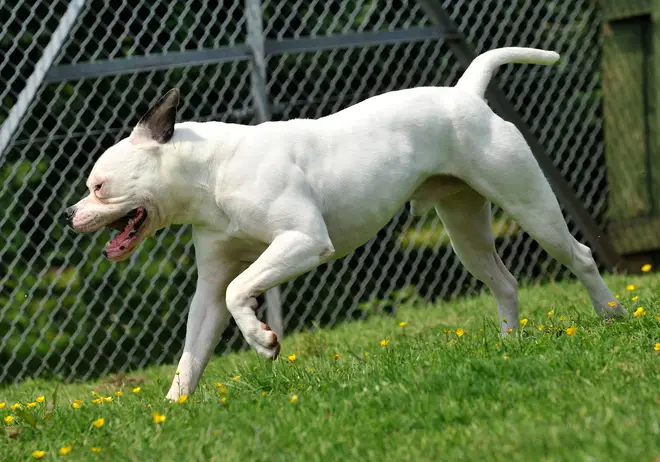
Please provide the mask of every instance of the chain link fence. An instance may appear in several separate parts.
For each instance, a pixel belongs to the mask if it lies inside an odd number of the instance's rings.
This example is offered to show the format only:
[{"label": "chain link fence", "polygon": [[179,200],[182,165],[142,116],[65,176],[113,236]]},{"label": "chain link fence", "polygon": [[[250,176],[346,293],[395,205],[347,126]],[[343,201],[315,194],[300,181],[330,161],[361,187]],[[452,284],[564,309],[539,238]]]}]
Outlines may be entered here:
[{"label": "chain link fence", "polygon": [[[160,231],[127,261],[116,265],[102,258],[106,232],[80,236],[66,229],[60,211],[85,193],[85,178],[101,152],[125,136],[152,102],[174,85],[182,89],[180,120],[256,123],[249,59],[219,59],[129,69],[141,57],[166,60],[181,54],[243,46],[247,39],[244,1],[213,2],[204,0],[176,2],[162,0],[116,1],[87,0],[83,5],[55,56],[52,66],[75,77],[54,79],[50,72],[36,88],[5,149],[0,154],[0,299],[0,383],[53,374],[63,379],[86,378],[175,360],[182,348],[188,304],[193,294],[196,274],[190,227],[179,226]],[[606,222],[607,176],[604,154],[601,63],[601,12],[592,2],[584,0],[438,0],[477,53],[500,46],[523,45],[557,50],[564,57],[556,67],[504,66],[494,78],[565,177],[587,210],[601,225]],[[329,263],[281,287],[286,333],[368,316],[373,303],[390,304],[410,295],[433,300],[474,293],[483,289],[455,258],[441,224],[435,216],[415,218],[404,208],[375,238],[346,258]],[[434,37],[350,47],[270,53],[265,58],[266,90],[272,119],[318,118],[385,91],[425,85],[452,85],[463,71],[446,40]],[[356,34],[405,31],[433,26],[416,0],[265,0],[262,6],[264,38],[278,42]],[[6,122],[71,3],[65,0],[0,1],[0,55],[0,122]],[[557,280],[569,275],[504,213],[495,207],[493,226],[500,255],[515,276],[528,280]],[[246,346],[232,323],[218,347],[218,354]],[[571,231],[580,239],[580,231],[568,216]]]}]

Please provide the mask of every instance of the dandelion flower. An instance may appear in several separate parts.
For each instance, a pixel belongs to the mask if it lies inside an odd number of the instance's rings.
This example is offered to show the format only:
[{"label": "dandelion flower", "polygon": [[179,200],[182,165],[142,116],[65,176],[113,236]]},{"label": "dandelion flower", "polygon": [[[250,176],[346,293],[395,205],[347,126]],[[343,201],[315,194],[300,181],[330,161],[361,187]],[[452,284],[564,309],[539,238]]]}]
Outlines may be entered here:
[{"label": "dandelion flower", "polygon": [[513,333],[513,328],[509,328],[507,332],[510,334]]},{"label": "dandelion flower", "polygon": [[220,402],[223,404],[226,404],[227,402],[227,397],[224,396],[220,398]]},{"label": "dandelion flower", "polygon": [[389,345],[389,341],[388,339],[384,339],[380,341],[380,346],[383,347],[387,347]]},{"label": "dandelion flower", "polygon": [[36,402],[40,403],[44,403],[45,401],[45,396],[40,396],[36,398]]},{"label": "dandelion flower", "polygon": [[367,357],[371,354],[367,351],[366,351],[362,354],[366,357]]},{"label": "dandelion flower", "polygon": [[547,317],[549,318],[552,318],[554,316],[555,310],[553,309],[551,310],[547,313]]},{"label": "dandelion flower", "polygon": [[5,417],[4,418],[3,420],[6,424],[10,424],[14,422],[14,417],[10,415]]},{"label": "dandelion flower", "polygon": [[656,351],[660,351],[660,343],[656,343],[654,349]]},{"label": "dandelion flower", "polygon": [[616,301],[610,301],[609,303],[608,301],[608,306],[613,307],[614,307],[618,304],[617,303]]},{"label": "dandelion flower", "polygon": [[288,360],[292,363],[296,361],[297,357],[296,354],[292,354],[288,356]]},{"label": "dandelion flower", "polygon": [[291,396],[289,400],[291,404],[295,403],[298,399],[298,396],[294,394],[294,395]]},{"label": "dandelion flower", "polygon": [[405,327],[407,324],[407,322],[406,321],[403,321],[398,324],[400,328],[401,327]]},{"label": "dandelion flower", "polygon": [[29,402],[25,404],[27,408],[32,408],[37,406],[37,403],[35,402]]},{"label": "dandelion flower", "polygon": [[64,456],[65,455],[69,454],[72,450],[73,449],[72,446],[65,446],[61,448],[58,450],[59,454]]},{"label": "dandelion flower", "polygon": [[457,327],[455,334],[459,337],[463,336],[465,333],[464,329],[459,327],[458,329]]},{"label": "dandelion flower", "polygon": [[18,403],[16,403],[11,406],[10,407],[11,410],[14,410],[21,409],[21,405]]},{"label": "dandelion flower", "polygon": [[119,397],[123,396],[123,392],[121,391],[115,391],[114,394]]},{"label": "dandelion flower", "polygon": [[333,359],[337,360],[339,359],[341,355],[338,353],[337,353],[333,355]]},{"label": "dandelion flower", "polygon": [[90,447],[91,451],[97,454],[101,452],[101,448],[99,447]]},{"label": "dandelion flower", "polygon": [[542,324],[541,323],[538,327],[539,332],[540,331],[544,331],[543,330],[545,326]]},{"label": "dandelion flower", "polygon": [[32,457],[36,459],[41,459],[46,453],[45,451],[41,450],[37,450],[32,453]]},{"label": "dandelion flower", "polygon": [[136,387],[132,389],[132,392],[135,393],[139,393],[141,391],[141,387]]},{"label": "dandelion flower", "polygon": [[240,380],[241,376],[240,375],[236,375],[238,376],[233,377],[233,381],[238,382]]},{"label": "dandelion flower", "polygon": [[447,329],[443,329],[443,334],[447,335],[449,332],[449,330]]},{"label": "dandelion flower", "polygon": [[162,423],[166,420],[166,416],[158,412],[154,412],[152,415],[152,420],[153,418],[154,423],[158,424]]},{"label": "dandelion flower", "polygon": [[93,425],[97,428],[99,428],[103,427],[104,423],[104,418],[98,418],[97,420],[93,421]]},{"label": "dandelion flower", "polygon": [[224,384],[220,382],[216,382],[215,384],[218,388],[222,388],[224,385]]},{"label": "dandelion flower", "polygon": [[642,307],[638,307],[634,313],[633,312],[634,317],[642,317],[646,315],[647,314],[645,309]]},{"label": "dandelion flower", "polygon": [[102,400],[106,402],[110,402],[113,401],[113,398],[109,396],[107,397],[103,397]]},{"label": "dandelion flower", "polygon": [[226,394],[228,390],[227,388],[223,386],[219,390],[221,394]]},{"label": "dandelion flower", "polygon": [[1,409],[5,408],[6,404],[6,402],[0,402],[0,409]]},{"label": "dandelion flower", "polygon": [[520,320],[520,324],[523,326],[524,326],[528,323],[528,319],[526,318],[524,318]]},{"label": "dandelion flower", "polygon": [[72,404],[72,406],[74,409],[78,409],[81,408],[82,402],[83,404],[83,400],[75,399]]},{"label": "dandelion flower", "polygon": [[566,329],[566,334],[570,336],[575,336],[577,332],[577,327],[573,326],[570,327]]},{"label": "dandelion flower", "polygon": [[631,291],[635,290],[636,286],[632,284],[630,284],[626,286],[626,290]]},{"label": "dandelion flower", "polygon": [[650,272],[652,268],[652,265],[650,264],[645,264],[641,267],[641,271],[644,272]]},{"label": "dandelion flower", "polygon": [[188,395],[181,395],[177,400],[178,404],[182,404],[185,403],[188,398]]},{"label": "dandelion flower", "polygon": [[632,296],[632,301],[637,301],[639,300],[639,296],[637,295],[633,297]]},{"label": "dandelion flower", "polygon": [[103,402],[103,398],[96,398],[98,399],[93,399],[91,402],[95,404],[101,404]]}]

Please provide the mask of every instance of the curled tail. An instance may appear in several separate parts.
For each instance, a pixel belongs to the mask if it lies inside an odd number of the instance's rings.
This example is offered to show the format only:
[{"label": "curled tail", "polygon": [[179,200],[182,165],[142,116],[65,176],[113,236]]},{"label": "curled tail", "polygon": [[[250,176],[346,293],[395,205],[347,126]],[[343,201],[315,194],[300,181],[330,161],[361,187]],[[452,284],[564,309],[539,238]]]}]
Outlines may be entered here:
[{"label": "curled tail", "polygon": [[550,65],[554,63],[559,59],[560,55],[556,52],[532,48],[516,47],[506,47],[488,51],[476,57],[456,84],[456,88],[475,93],[483,99],[487,87],[494,71],[498,67],[505,64],[514,63],[541,64]]}]

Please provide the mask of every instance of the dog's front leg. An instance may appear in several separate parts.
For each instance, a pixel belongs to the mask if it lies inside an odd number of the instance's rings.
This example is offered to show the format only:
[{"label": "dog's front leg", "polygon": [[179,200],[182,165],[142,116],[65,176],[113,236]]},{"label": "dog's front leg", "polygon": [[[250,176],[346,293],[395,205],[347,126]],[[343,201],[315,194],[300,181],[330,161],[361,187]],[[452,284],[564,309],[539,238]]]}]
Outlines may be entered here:
[{"label": "dog's front leg", "polygon": [[280,348],[277,336],[267,325],[259,321],[254,310],[257,305],[256,297],[273,286],[280,284],[308,271],[329,260],[335,252],[327,233],[324,223],[320,221],[319,232],[313,233],[294,230],[283,232],[276,237],[258,259],[228,285],[226,297],[227,306],[247,342],[263,356],[270,359],[276,359]]},{"label": "dog's front leg", "polygon": [[189,310],[184,348],[172,385],[167,395],[168,400],[177,400],[180,396],[192,394],[195,390],[202,374],[221,336],[229,321],[229,314],[225,300],[226,288],[229,282],[238,272],[238,263],[223,257],[224,253],[211,235],[207,236],[195,230],[194,237],[198,274],[196,290]]}]

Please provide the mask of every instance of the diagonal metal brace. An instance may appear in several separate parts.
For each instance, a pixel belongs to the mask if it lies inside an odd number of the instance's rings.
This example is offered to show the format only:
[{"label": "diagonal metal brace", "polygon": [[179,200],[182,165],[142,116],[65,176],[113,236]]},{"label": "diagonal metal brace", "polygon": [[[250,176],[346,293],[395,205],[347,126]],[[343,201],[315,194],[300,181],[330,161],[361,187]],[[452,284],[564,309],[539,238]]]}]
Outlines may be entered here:
[{"label": "diagonal metal brace", "polygon": [[[557,196],[601,260],[609,270],[614,270],[622,264],[621,256],[617,253],[608,237],[599,227],[545,151],[543,147],[503,92],[495,83],[491,82],[486,93],[489,103],[504,117],[518,128],[530,147],[533,154],[548,180]],[[434,24],[441,25],[450,30],[457,30],[451,18],[439,0],[417,0],[423,10]],[[467,68],[474,59],[476,55],[462,34],[459,33],[445,41],[462,65]]]}]

